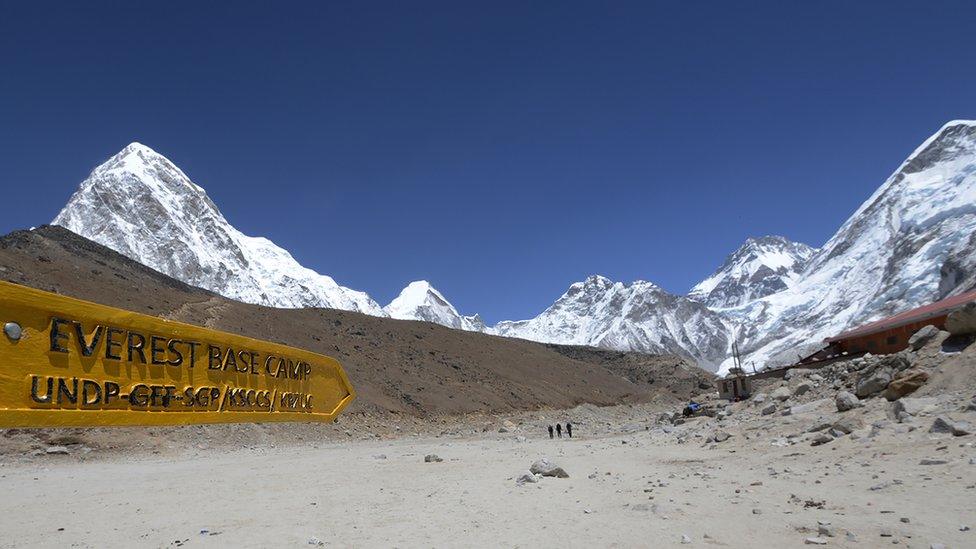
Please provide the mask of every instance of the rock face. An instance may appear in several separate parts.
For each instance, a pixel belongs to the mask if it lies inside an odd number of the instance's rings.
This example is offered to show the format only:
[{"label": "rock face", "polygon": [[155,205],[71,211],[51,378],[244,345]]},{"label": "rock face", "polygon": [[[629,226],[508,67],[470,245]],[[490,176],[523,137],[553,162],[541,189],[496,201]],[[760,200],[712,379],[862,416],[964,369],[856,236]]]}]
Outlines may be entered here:
[{"label": "rock face", "polygon": [[366,294],[340,286],[331,278],[301,266],[288,252],[266,239],[244,235],[229,223],[204,191],[167,159],[144,145],[133,143],[91,172],[53,222],[176,279],[243,302],[286,308],[324,307],[357,311],[385,317],[381,307]]}]

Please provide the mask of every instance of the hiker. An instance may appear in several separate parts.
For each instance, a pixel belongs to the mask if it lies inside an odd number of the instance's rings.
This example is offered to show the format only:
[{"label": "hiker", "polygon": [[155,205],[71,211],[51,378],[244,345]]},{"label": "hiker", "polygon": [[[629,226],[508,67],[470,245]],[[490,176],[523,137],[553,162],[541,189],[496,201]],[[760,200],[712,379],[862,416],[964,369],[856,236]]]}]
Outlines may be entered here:
[{"label": "hiker", "polygon": [[548,425],[548,432],[551,440],[552,439],[554,438],[554,429],[552,425]]},{"label": "hiker", "polygon": [[566,428],[567,434],[569,438],[572,438],[572,424],[569,422],[566,423]]},{"label": "hiker", "polygon": [[558,436],[560,439],[562,436],[562,428],[561,424],[557,423],[556,426],[557,437]]}]

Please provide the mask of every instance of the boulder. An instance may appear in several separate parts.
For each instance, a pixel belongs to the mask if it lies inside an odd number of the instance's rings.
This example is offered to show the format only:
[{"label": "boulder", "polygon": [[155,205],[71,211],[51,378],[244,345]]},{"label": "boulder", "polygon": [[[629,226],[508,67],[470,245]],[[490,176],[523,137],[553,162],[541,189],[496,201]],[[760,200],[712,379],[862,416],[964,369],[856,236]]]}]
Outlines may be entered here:
[{"label": "boulder", "polygon": [[962,421],[955,421],[946,416],[939,416],[934,421],[928,433],[938,433],[951,434],[955,436],[964,436],[972,433],[972,427],[968,422]]},{"label": "boulder", "polygon": [[793,392],[794,396],[800,396],[810,391],[813,387],[812,383],[807,382],[803,382],[796,386]]},{"label": "boulder", "polygon": [[949,313],[946,322],[946,330],[953,335],[958,335],[976,333],[976,303],[970,302],[961,308]]},{"label": "boulder", "polygon": [[784,379],[788,381],[795,378],[805,376],[813,372],[809,369],[793,368],[787,371],[784,376]]},{"label": "boulder", "polygon": [[712,438],[716,442],[723,442],[728,439],[729,439],[731,435],[725,431],[720,430],[715,432]]},{"label": "boulder", "polygon": [[908,397],[904,397],[892,403],[890,411],[891,417],[898,419],[902,413],[912,416],[930,412],[936,410],[939,402],[934,398],[928,397],[914,398]]},{"label": "boulder", "polygon": [[780,401],[784,401],[790,398],[791,394],[789,387],[782,386],[773,391],[770,396],[774,399]]},{"label": "boulder", "polygon": [[560,467],[549,461],[548,458],[542,458],[532,464],[530,471],[531,473],[549,477],[565,478],[569,478],[569,475]]},{"label": "boulder", "polygon": [[838,411],[841,412],[849,411],[862,405],[857,396],[847,391],[840,391],[835,398],[835,403]]},{"label": "boulder", "polygon": [[843,417],[834,423],[831,428],[836,431],[845,434],[849,434],[863,426],[863,423],[858,416],[849,415]]},{"label": "boulder", "polygon": [[777,408],[776,404],[771,403],[766,406],[762,408],[761,412],[760,412],[762,416],[770,415],[776,412]]},{"label": "boulder", "polygon": [[834,437],[829,434],[825,433],[820,433],[814,437],[811,443],[811,446],[817,446],[825,444],[830,442],[834,440]]},{"label": "boulder", "polygon": [[910,348],[914,350],[918,350],[924,347],[929,342],[937,336],[939,332],[938,328],[932,325],[927,325],[915,332],[909,339],[908,343]]},{"label": "boulder", "polygon": [[897,374],[884,391],[884,397],[890,401],[895,401],[916,391],[929,380],[929,374],[921,370],[915,369],[909,369]]},{"label": "boulder", "polygon": [[787,410],[785,415],[795,415],[809,413],[815,411],[830,400],[827,399],[822,399],[799,405],[792,406]]},{"label": "boulder", "polygon": [[887,388],[892,379],[892,370],[885,367],[875,367],[865,371],[858,379],[855,394],[860,398],[864,398],[879,393]]},{"label": "boulder", "polygon": [[761,404],[765,402],[768,398],[765,393],[760,392],[752,395],[751,399],[754,404]]}]

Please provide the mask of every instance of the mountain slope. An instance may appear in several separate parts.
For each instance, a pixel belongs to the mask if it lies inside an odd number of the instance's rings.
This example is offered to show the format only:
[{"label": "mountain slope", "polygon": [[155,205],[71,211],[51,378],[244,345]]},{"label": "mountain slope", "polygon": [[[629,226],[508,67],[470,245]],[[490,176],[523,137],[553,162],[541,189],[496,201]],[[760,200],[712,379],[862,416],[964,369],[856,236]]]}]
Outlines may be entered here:
[{"label": "mountain slope", "polygon": [[781,236],[767,236],[759,238],[749,238],[740,248],[730,255],[717,271],[694,287],[689,294],[691,298],[717,309],[735,307],[789,288],[795,283],[815,250],[805,244],[793,242]]},{"label": "mountain slope", "polygon": [[699,303],[684,297],[671,294],[650,282],[638,281],[628,284],[613,282],[603,276],[592,276],[582,282],[575,283],[547,310],[531,320],[501,322],[491,330],[500,335],[561,344],[588,345],[617,350],[656,353],[664,350],[694,359],[703,367],[713,370],[725,357],[730,344],[729,337],[732,330],[721,316]]},{"label": "mountain slope", "polygon": [[133,143],[92,171],[53,222],[179,280],[245,302],[286,308],[325,307],[356,311],[383,316],[383,309],[366,294],[340,286],[331,278],[301,266],[288,252],[266,239],[247,236],[230,225],[204,191],[167,159],[144,145]]},{"label": "mountain slope", "polygon": [[399,321],[352,312],[323,308],[279,309],[233,301],[180,282],[62,228],[47,226],[0,237],[0,279],[130,310],[302,348],[339,359],[354,384],[358,397],[349,411],[391,412],[420,416],[497,411],[571,408],[582,403],[605,405],[656,400],[675,402],[689,398],[710,384],[711,375],[674,356],[608,354],[594,349],[571,349],[450,329],[428,323]]},{"label": "mountain slope", "polygon": [[968,287],[976,270],[976,137],[976,121],[952,121],[926,140],[809,260],[799,279],[791,288],[727,311],[730,317],[741,325],[740,340],[747,362],[753,361],[758,365],[788,362],[819,344],[822,339],[851,327],[933,301]]},{"label": "mountain slope", "polygon": [[416,281],[411,283],[389,304],[384,309],[389,316],[396,319],[426,321],[457,329],[461,329],[469,331],[485,331],[485,326],[478,316],[468,317],[460,315],[451,303],[438,291],[426,281]]}]

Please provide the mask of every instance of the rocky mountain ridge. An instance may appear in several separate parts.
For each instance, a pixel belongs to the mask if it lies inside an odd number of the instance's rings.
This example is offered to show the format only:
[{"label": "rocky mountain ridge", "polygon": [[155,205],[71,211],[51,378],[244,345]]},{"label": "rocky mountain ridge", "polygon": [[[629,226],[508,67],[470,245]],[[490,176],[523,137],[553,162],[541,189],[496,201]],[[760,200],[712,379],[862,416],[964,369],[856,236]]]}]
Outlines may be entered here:
[{"label": "rocky mountain ridge", "polygon": [[411,283],[387,307],[381,307],[366,294],[340,286],[332,279],[301,266],[292,256],[266,239],[248,237],[229,224],[203,190],[164,157],[136,142],[93,171],[53,222],[184,282],[245,302],[292,308],[328,307],[402,319],[430,321],[454,328],[553,343],[590,345],[619,350],[678,353],[712,369],[728,369],[731,343],[737,341],[746,361],[758,367],[787,362],[818,346],[823,338],[857,325],[975,286],[976,275],[976,121],[952,121],[926,140],[819,250],[775,235],[749,239],[714,273],[695,286],[687,296],[675,295],[645,280],[626,284],[595,275],[572,286],[551,306],[534,318],[486,326],[477,315],[465,316],[425,280]]}]

